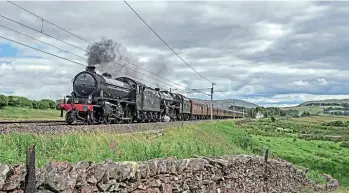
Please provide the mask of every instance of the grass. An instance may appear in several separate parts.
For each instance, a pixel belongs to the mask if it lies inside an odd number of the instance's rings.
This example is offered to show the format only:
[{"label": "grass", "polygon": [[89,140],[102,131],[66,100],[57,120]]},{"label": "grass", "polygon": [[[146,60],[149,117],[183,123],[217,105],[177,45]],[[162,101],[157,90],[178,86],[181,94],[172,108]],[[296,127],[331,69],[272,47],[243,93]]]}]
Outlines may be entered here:
[{"label": "grass", "polygon": [[42,166],[45,163],[53,160],[57,160],[73,162],[84,160],[101,161],[108,158],[118,161],[132,160],[137,161],[169,156],[175,156],[178,158],[183,158],[192,157],[196,155],[205,156],[211,156],[230,155],[246,153],[248,145],[252,142],[252,138],[244,132],[233,134],[240,131],[232,129],[232,123],[222,122],[224,123],[218,123],[213,127],[212,123],[195,124],[188,126],[177,128],[170,128],[164,131],[164,136],[153,138],[154,134],[121,135],[106,133],[76,133],[68,135],[55,135],[15,134],[1,135],[0,138],[0,162],[12,163],[25,162],[25,149],[31,144],[36,144],[38,166]]},{"label": "grass", "polygon": [[[141,161],[163,157],[176,157],[180,159],[198,156],[210,156],[210,157],[241,154],[257,154],[262,155],[265,149],[269,147],[271,158],[279,157],[295,164],[309,168],[308,177],[318,182],[323,182],[320,173],[327,173],[337,178],[342,186],[349,186],[349,148],[341,147],[339,142],[299,139],[298,134],[302,132],[315,132],[319,134],[329,133],[347,135],[349,129],[323,125],[307,122],[300,118],[299,120],[293,119],[280,119],[273,123],[269,119],[256,121],[245,121],[239,126],[235,126],[232,120],[227,120],[210,123],[197,123],[180,127],[174,127],[165,129],[162,136],[157,136],[151,133],[135,134],[85,133],[75,133],[67,135],[44,135],[11,133],[13,134],[0,135],[0,163],[23,163],[25,159],[25,149],[31,144],[35,144],[37,152],[36,156],[39,167],[46,163],[54,160],[61,161],[77,162],[83,160],[102,161],[107,158],[117,161]],[[275,128],[283,128],[277,133]]]},{"label": "grass", "polygon": [[60,111],[59,111],[55,109],[46,109],[48,110],[37,109],[22,107],[6,107],[1,109],[0,110],[0,120],[62,120],[64,119],[60,117]]},{"label": "grass", "polygon": [[295,107],[287,107],[282,109],[292,110],[290,109],[294,110],[298,110],[300,114],[301,114],[306,111],[311,113],[313,115],[322,115],[326,116],[327,115],[326,113],[325,115],[323,110],[330,107],[337,108],[342,106],[297,106]]},{"label": "grass", "polygon": [[[315,172],[315,174],[324,173],[330,174],[340,181],[341,184],[345,186],[349,186],[349,148],[345,147],[341,147],[341,142],[318,140],[308,140],[299,138],[299,134],[304,133],[320,136],[331,135],[341,135],[345,141],[349,139],[349,128],[330,126],[323,126],[320,122],[316,123],[312,120],[305,121],[305,118],[299,118],[299,120],[295,119],[290,120],[284,119],[280,119],[273,123],[268,119],[247,123],[240,126],[241,129],[246,131],[252,135],[254,141],[262,145],[263,148],[269,148],[272,155],[280,157],[293,163],[299,165],[309,168]],[[315,180],[319,181],[314,173],[309,173],[310,177]]]}]

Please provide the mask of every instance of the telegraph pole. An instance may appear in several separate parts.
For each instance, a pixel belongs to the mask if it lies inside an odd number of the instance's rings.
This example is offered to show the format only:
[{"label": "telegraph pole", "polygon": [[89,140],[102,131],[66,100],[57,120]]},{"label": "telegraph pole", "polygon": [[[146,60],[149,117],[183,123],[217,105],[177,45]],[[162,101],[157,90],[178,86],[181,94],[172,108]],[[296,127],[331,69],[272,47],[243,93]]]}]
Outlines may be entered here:
[{"label": "telegraph pole", "polygon": [[244,108],[244,102],[243,105],[243,118],[244,120],[244,115],[245,111],[244,113],[245,106]]},{"label": "telegraph pole", "polygon": [[235,101],[233,101],[233,109],[234,113],[233,111],[234,120],[235,118],[235,112],[236,114],[235,109]]},{"label": "telegraph pole", "polygon": [[214,84],[212,81],[211,94],[211,122],[213,119],[213,88]]}]

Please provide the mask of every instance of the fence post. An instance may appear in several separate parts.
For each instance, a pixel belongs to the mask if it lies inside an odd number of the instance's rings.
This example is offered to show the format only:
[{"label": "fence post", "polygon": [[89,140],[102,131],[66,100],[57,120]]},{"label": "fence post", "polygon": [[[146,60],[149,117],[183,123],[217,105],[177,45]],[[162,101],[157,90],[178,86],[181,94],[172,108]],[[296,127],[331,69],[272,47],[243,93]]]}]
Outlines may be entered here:
[{"label": "fence post", "polygon": [[269,149],[266,149],[265,155],[264,158],[265,165],[264,178],[265,185],[264,183],[265,186],[263,187],[265,188],[264,192],[269,192],[268,190],[268,186],[267,182],[268,178],[268,163]]},{"label": "fence post", "polygon": [[36,193],[36,183],[35,164],[35,145],[31,145],[33,146],[29,147],[26,156],[26,164],[27,172],[25,180],[25,193]]}]

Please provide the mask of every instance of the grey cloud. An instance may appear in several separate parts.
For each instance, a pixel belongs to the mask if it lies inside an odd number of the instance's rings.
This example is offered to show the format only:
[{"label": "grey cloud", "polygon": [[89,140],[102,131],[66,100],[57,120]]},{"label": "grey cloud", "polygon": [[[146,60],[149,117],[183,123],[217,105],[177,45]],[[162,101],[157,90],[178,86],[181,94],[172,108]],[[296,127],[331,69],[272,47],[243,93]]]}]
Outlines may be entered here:
[{"label": "grey cloud", "polygon": [[[345,87],[349,86],[346,80],[348,70],[346,53],[348,42],[346,23],[349,13],[342,9],[348,3],[297,2],[153,2],[155,3],[130,1],[131,6],[152,26],[155,31],[191,65],[209,79],[215,82],[231,97],[243,99],[253,96],[252,101],[263,103],[271,103],[267,98],[259,99],[257,95],[267,95],[273,102],[278,101],[283,103],[294,102],[293,97],[272,97],[282,93],[308,93],[320,95],[333,94],[346,94]],[[15,2],[78,35],[92,42],[104,35],[122,44],[136,63],[149,71],[165,78],[185,85],[190,88],[208,88],[212,85],[194,72],[179,59],[151,32],[123,2],[87,2],[83,4],[76,2]],[[84,68],[27,49],[16,46],[21,49],[21,54],[51,58],[44,64],[53,66],[65,63],[60,69],[66,69],[66,74],[59,70],[38,78],[42,83],[34,85],[36,88],[43,87],[42,91],[38,91],[38,95],[46,96],[48,91],[55,95],[60,96],[69,93],[71,88],[71,80],[75,74]],[[0,2],[1,13],[41,30],[41,21],[6,2]],[[52,26],[44,24],[44,32],[54,35],[85,49],[88,44]],[[0,23],[18,29],[80,55],[85,55],[82,51],[12,24],[0,18]],[[27,84],[36,81],[34,72],[16,70],[15,73],[27,73],[26,83],[14,80],[8,75],[8,84],[18,88],[16,92],[25,94]],[[35,42],[0,29],[0,34],[37,46]],[[164,82],[153,80],[143,76],[137,77],[153,84],[164,84]],[[114,68],[119,74],[133,76],[124,69]],[[125,66],[151,76],[150,74],[127,63]],[[227,98],[217,91],[216,99]],[[314,95],[296,99],[299,100],[310,99]],[[54,49],[45,47],[45,50],[57,53]],[[31,59],[33,63],[38,60]],[[78,60],[83,63],[87,61]]]}]

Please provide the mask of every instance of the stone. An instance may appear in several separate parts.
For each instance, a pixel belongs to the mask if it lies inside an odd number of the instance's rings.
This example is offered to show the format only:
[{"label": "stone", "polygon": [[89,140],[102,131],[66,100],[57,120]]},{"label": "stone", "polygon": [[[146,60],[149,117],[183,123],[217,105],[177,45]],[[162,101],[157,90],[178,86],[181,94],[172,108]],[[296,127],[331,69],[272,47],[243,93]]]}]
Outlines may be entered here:
[{"label": "stone", "polygon": [[0,189],[2,189],[5,184],[6,179],[10,176],[13,171],[12,170],[11,166],[6,164],[1,164],[0,167]]},{"label": "stone", "polygon": [[[115,192],[124,193],[129,192],[148,193],[191,192],[191,193],[226,192],[235,192],[239,193],[256,192],[280,192],[291,193],[298,192],[301,188],[308,187],[316,192],[321,191],[332,191],[339,187],[339,183],[329,175],[323,175],[326,179],[327,184],[322,186],[306,178],[304,170],[298,168],[291,164],[280,159],[274,160],[270,158],[266,165],[262,156],[255,156],[241,155],[239,156],[230,156],[215,158],[205,158],[205,157],[177,160],[173,158],[155,159],[143,162],[123,162],[117,163],[109,159],[102,163],[93,163],[86,161],[82,161],[75,164],[70,164],[66,162],[52,162],[47,164],[41,168],[36,168],[36,176],[38,192],[42,193],[57,192],[67,193],[76,192],[88,193],[97,192]],[[5,192],[15,192],[20,193],[24,192],[24,181],[26,173],[26,169],[25,165],[12,165],[0,164],[0,193]]]}]

